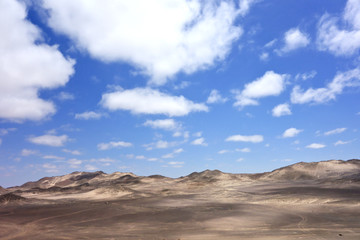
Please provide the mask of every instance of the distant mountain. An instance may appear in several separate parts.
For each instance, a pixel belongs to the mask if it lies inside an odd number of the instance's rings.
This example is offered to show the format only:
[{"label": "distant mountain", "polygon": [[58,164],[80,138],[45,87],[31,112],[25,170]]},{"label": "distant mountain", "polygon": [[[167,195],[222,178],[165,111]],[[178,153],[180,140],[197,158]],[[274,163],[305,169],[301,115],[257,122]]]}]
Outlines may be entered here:
[{"label": "distant mountain", "polygon": [[63,176],[45,177],[37,181],[25,183],[19,187],[14,187],[6,189],[0,188],[0,194],[11,192],[19,193],[24,192],[65,192],[88,191],[101,188],[105,188],[110,189],[115,188],[130,192],[134,191],[130,187],[139,184],[151,184],[155,181],[158,183],[167,182],[171,182],[171,184],[192,183],[199,185],[218,183],[225,183],[229,181],[296,181],[313,180],[325,182],[360,182],[360,160],[356,159],[346,161],[338,160],[333,160],[317,162],[302,162],[274,170],[275,171],[256,174],[238,174],[224,173],[218,170],[206,170],[202,172],[194,172],[186,176],[175,179],[168,178],[160,175],[154,175],[146,177],[136,176],[135,174],[126,172],[125,173],[117,172],[111,174],[107,174],[101,171],[93,172],[74,172]]},{"label": "distant mountain", "polygon": [[302,162],[274,170],[274,171],[261,174],[255,174],[254,177],[260,180],[290,180],[294,181],[303,180],[312,180],[335,181],[335,180],[342,181],[360,181],[360,160],[356,159],[346,161],[338,160],[333,160],[317,162]]},{"label": "distant mountain", "polygon": [[72,188],[81,186],[98,185],[109,185],[118,183],[129,182],[135,182],[139,178],[132,173],[124,173],[116,172],[111,174],[107,174],[101,171],[95,172],[75,172],[65,175],[61,176],[49,177],[45,177],[37,181],[33,182],[28,182],[20,186],[20,188],[30,189],[33,188],[39,188],[43,189],[54,188],[54,189],[59,188]]}]

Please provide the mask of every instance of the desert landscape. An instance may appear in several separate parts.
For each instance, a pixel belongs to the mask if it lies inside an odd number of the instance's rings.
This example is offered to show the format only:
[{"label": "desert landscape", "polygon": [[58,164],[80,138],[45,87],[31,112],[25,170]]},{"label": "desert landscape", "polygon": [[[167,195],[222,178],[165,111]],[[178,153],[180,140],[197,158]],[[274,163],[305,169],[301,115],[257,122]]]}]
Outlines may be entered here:
[{"label": "desert landscape", "polygon": [[197,172],[175,179],[157,175],[142,177],[130,173],[76,172],[63,176],[43,178],[35,182],[29,182],[17,187],[1,188],[0,205],[0,239],[177,239],[360,239],[360,160],[353,160],[346,161],[336,160],[308,163],[302,162],[269,172],[256,174],[236,174],[224,173],[218,170]]}]

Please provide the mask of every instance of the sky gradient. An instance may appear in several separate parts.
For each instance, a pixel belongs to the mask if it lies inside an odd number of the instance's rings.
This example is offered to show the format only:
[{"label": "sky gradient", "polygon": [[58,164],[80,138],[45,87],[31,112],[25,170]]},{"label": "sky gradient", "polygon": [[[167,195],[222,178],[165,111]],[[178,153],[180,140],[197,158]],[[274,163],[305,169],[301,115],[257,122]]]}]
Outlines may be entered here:
[{"label": "sky gradient", "polygon": [[133,172],[138,175],[162,174],[173,178],[208,169],[218,169],[225,172],[240,173],[264,172],[300,161],[314,161],[359,158],[360,84],[360,2],[356,0],[309,1],[301,0],[247,0],[233,1],[227,0],[201,1],[197,0],[121,1],[114,0],[100,1],[91,0],[33,1],[0,0],[0,135],[0,186],[9,187],[46,176],[62,175],[75,171]]}]

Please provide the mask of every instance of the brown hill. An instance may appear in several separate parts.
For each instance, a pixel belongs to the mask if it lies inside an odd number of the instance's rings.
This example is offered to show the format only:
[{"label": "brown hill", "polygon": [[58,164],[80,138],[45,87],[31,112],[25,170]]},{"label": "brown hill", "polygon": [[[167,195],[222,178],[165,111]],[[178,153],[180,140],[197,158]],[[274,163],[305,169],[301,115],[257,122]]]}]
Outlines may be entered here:
[{"label": "brown hill", "polygon": [[77,187],[105,185],[110,185],[120,183],[135,183],[138,181],[138,177],[131,173],[124,173],[116,172],[111,174],[107,174],[101,171],[95,172],[73,172],[73,173],[61,176],[49,177],[45,177],[37,181],[32,182],[28,182],[20,186],[21,189],[47,189],[54,188],[52,189],[61,188],[72,188]]},{"label": "brown hill", "polygon": [[338,160],[333,160],[317,162],[302,162],[274,170],[274,171],[261,174],[255,174],[254,177],[255,179],[264,180],[290,180],[294,181],[301,180],[321,180],[326,181],[343,180],[347,180],[360,181],[360,160],[356,159],[346,161]]},{"label": "brown hill", "polygon": [[25,200],[27,198],[22,197],[12,193],[6,193],[8,194],[4,194],[0,196],[0,203],[7,203],[17,201]]}]

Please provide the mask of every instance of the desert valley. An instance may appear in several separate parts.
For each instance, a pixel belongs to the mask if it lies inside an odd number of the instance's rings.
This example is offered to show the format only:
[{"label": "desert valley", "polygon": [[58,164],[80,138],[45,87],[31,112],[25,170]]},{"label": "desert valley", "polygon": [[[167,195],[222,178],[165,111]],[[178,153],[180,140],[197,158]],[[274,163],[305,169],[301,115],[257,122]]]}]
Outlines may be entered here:
[{"label": "desert valley", "polygon": [[360,239],[360,160],[333,160],[312,163],[302,162],[269,172],[258,174],[236,174],[224,173],[218,170],[198,172],[175,179],[157,175],[142,177],[130,173],[76,172],[63,176],[43,178],[35,182],[29,182],[17,187],[1,188],[0,204],[0,239],[175,239],[352,239]]}]

